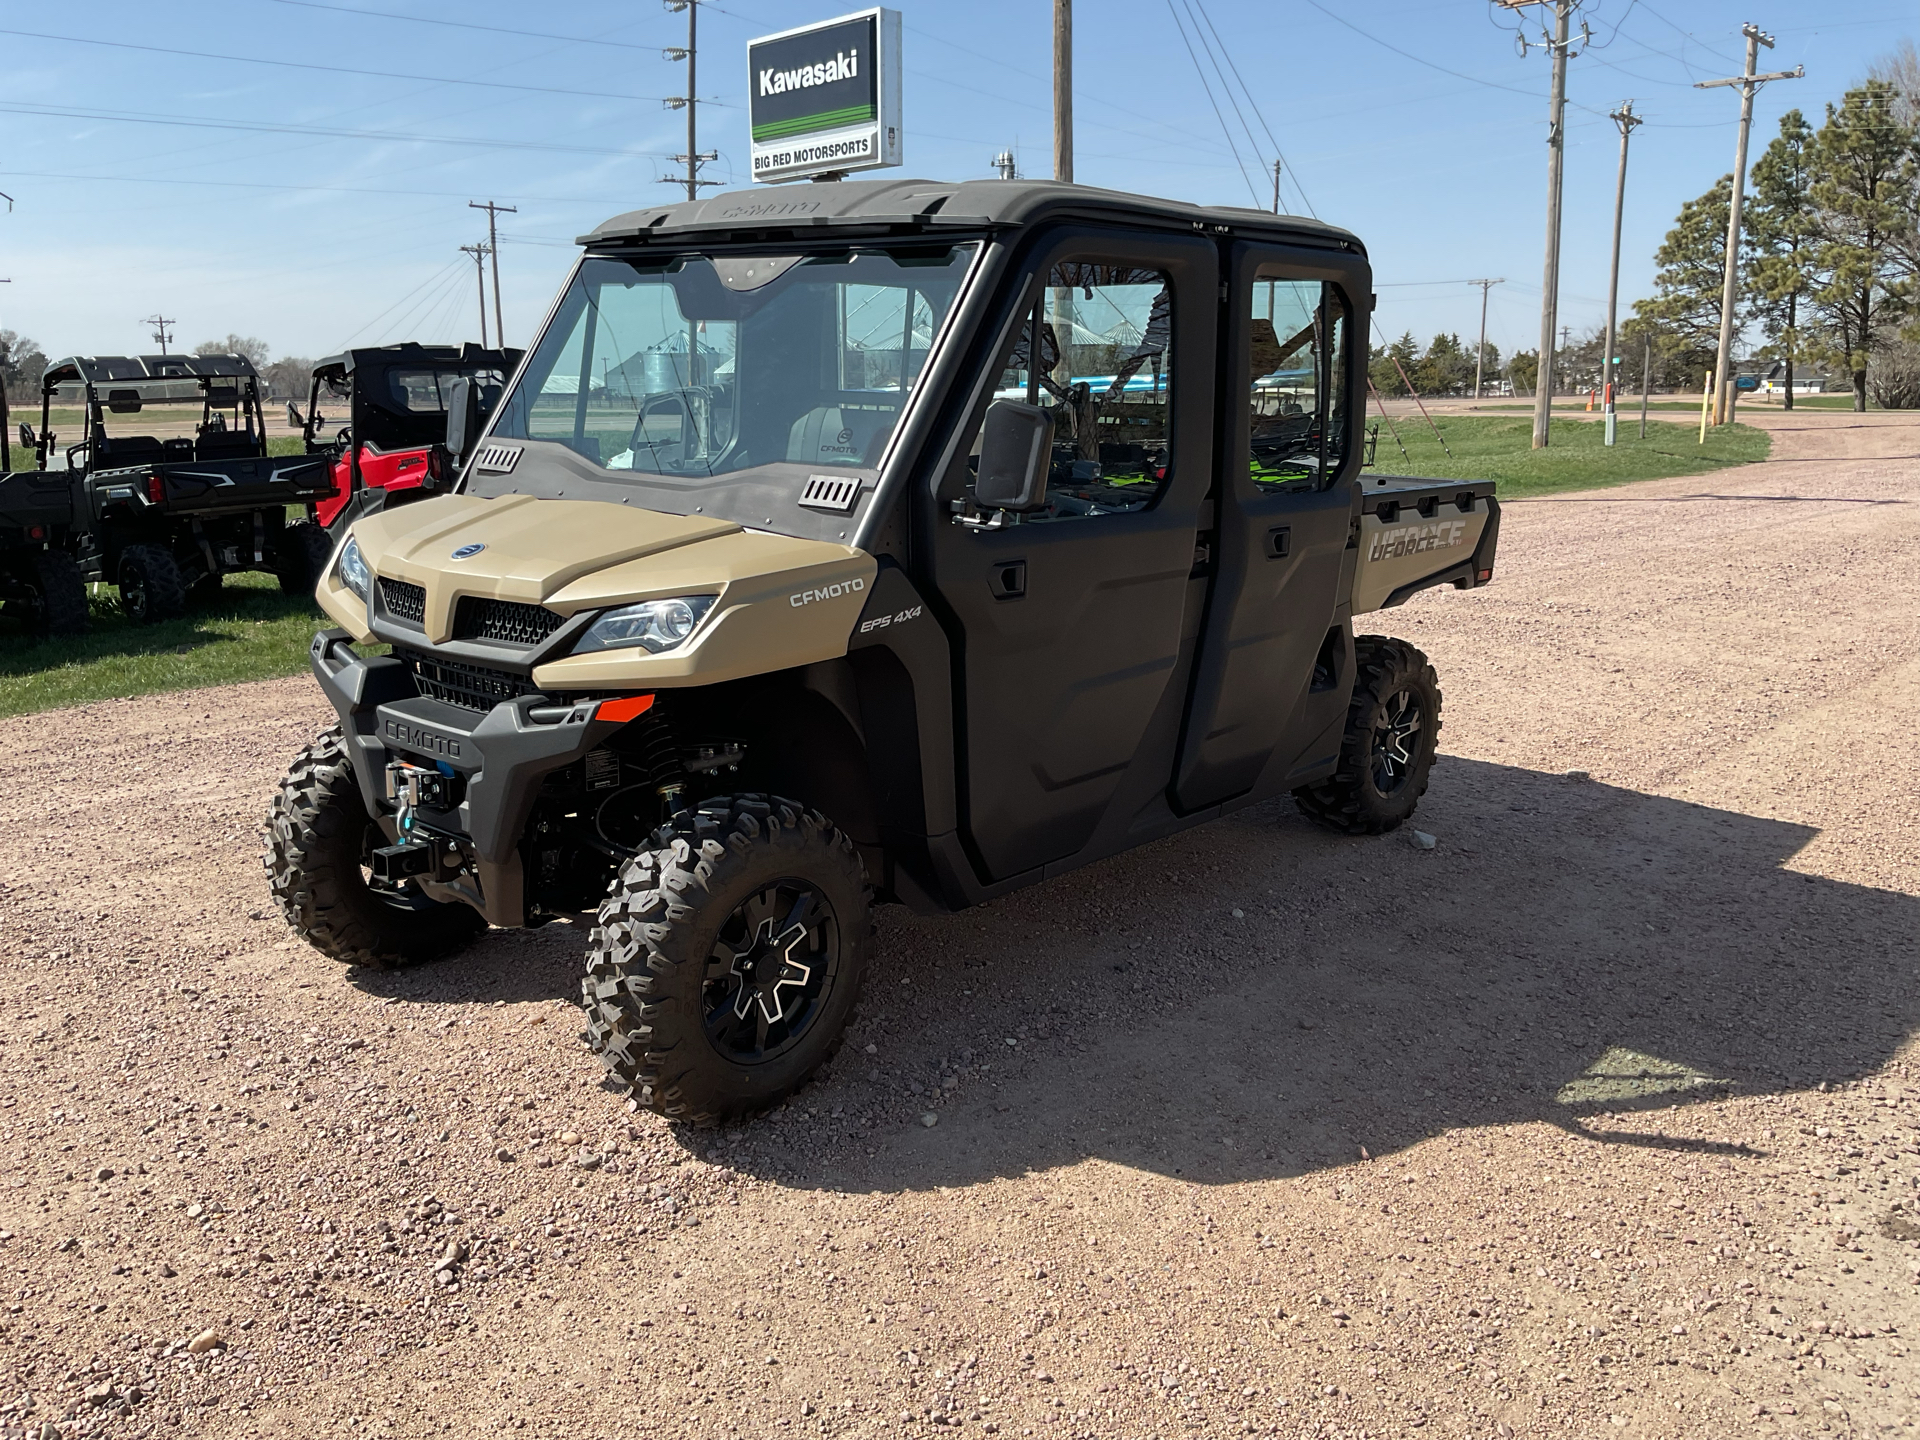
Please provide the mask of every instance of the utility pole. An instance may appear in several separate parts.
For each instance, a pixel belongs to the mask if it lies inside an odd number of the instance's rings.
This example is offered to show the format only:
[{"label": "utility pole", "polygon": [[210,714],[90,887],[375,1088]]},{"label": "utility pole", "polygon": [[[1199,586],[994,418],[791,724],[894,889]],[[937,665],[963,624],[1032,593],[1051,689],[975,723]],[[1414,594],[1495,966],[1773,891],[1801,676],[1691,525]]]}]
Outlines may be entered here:
[{"label": "utility pole", "polygon": [[1002,180],[1013,180],[1019,178],[1014,153],[1009,149],[998,153],[991,162]]},{"label": "utility pole", "polygon": [[167,355],[170,336],[168,327],[175,323],[173,319],[161,316],[156,312],[155,316],[147,317],[140,323],[154,326],[153,338],[158,345],[163,356]]},{"label": "utility pole", "polygon": [[1053,51],[1054,151],[1054,179],[1071,183],[1073,178],[1072,49],[1072,0],[1054,0]]},{"label": "utility pole", "polygon": [[1497,0],[1504,7],[1517,12],[1533,4],[1552,5],[1554,12],[1553,39],[1542,42],[1551,54],[1551,77],[1548,142],[1549,152],[1547,221],[1539,354],[1532,447],[1537,449],[1549,446],[1552,386],[1552,349],[1557,320],[1557,300],[1561,242],[1562,187],[1564,166],[1564,120],[1567,62],[1570,56],[1570,21],[1580,0]]},{"label": "utility pole", "polygon": [[717,160],[717,151],[699,152],[697,145],[697,9],[702,0],[663,0],[669,13],[687,12],[688,30],[686,46],[663,49],[662,55],[671,62],[685,61],[687,67],[686,92],[683,97],[670,97],[663,102],[667,109],[685,109],[687,114],[687,153],[672,157],[687,166],[685,176],[670,175],[662,178],[665,183],[684,184],[690,201],[698,198],[699,188],[720,183],[698,179],[698,169],[704,163]]},{"label": "utility pole", "polygon": [[472,255],[476,265],[481,341],[482,349],[488,345],[486,308],[485,260],[491,248],[483,242],[475,245],[458,247],[461,251]]},{"label": "utility pole", "polygon": [[1280,213],[1280,182],[1282,170],[1282,161],[1279,157],[1273,161],[1273,191],[1272,212],[1277,215]]},{"label": "utility pole", "polygon": [[1730,390],[1730,369],[1738,279],[1738,262],[1748,147],[1754,96],[1759,86],[1771,80],[1804,77],[1804,66],[1796,66],[1795,70],[1755,74],[1759,46],[1774,47],[1775,39],[1750,22],[1741,28],[1746,40],[1745,66],[1742,76],[1697,83],[1695,88],[1740,87],[1742,97],[1724,265],[1723,302],[1715,372],[1713,423],[1717,425],[1730,421],[1732,412],[1727,397]]},{"label": "utility pole", "polygon": [[504,348],[504,324],[502,316],[496,223],[497,213],[517,214],[517,207],[503,206],[489,200],[483,204],[479,202],[469,202],[469,208],[486,210],[489,217],[489,232],[487,246],[492,259],[495,323],[495,342]]},{"label": "utility pole", "polygon": [[1481,398],[1488,301],[1488,296],[1492,285],[1504,283],[1504,277],[1472,280],[1465,283],[1482,287],[1483,295],[1478,348],[1476,352],[1476,375],[1473,396],[1476,400]]},{"label": "utility pole", "polygon": [[1604,443],[1609,446],[1615,443],[1616,421],[1614,371],[1614,351],[1617,299],[1625,185],[1630,133],[1643,119],[1633,114],[1631,99],[1609,116],[1618,126],[1621,138],[1616,187],[1616,197],[1603,357],[1604,413]]}]

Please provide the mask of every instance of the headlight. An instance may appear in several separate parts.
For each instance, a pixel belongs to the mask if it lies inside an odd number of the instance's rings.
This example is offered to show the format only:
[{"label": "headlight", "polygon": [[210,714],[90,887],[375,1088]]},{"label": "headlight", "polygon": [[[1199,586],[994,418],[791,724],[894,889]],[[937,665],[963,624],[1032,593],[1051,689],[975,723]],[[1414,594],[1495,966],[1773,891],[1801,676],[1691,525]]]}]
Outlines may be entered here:
[{"label": "headlight", "polygon": [[362,555],[356,539],[350,537],[341,551],[335,567],[336,574],[342,584],[363,601],[369,600],[371,588],[371,573]]},{"label": "headlight", "polygon": [[574,648],[575,654],[639,646],[657,654],[677,648],[689,637],[716,600],[716,596],[704,595],[646,601],[608,611],[594,622]]}]

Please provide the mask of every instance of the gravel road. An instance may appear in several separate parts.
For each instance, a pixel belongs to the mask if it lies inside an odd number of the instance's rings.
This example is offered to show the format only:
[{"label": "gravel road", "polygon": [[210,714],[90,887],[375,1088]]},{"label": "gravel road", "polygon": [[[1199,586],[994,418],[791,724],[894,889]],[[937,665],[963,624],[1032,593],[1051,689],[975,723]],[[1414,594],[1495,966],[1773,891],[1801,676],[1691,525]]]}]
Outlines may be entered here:
[{"label": "gravel road", "polygon": [[303,679],[110,703],[0,722],[0,1435],[754,1437],[787,1435],[1843,1437],[1910,1431],[1920,1409],[1920,1075],[1915,1075],[1920,908],[1912,737],[1920,680],[1920,426],[1911,416],[1747,416],[1777,433],[1766,465],[1511,505],[1493,587],[1427,595],[1374,621],[1431,653],[1448,697],[1442,762],[1416,823],[1438,840],[1334,838],[1274,804],[944,921],[887,912],[864,1018],[830,1077],[755,1125],[687,1134],[629,1110],[576,1039],[577,928],[493,934],[459,959],[402,975],[347,973],[290,938],[266,896],[258,827],[280,769],[327,715]]}]

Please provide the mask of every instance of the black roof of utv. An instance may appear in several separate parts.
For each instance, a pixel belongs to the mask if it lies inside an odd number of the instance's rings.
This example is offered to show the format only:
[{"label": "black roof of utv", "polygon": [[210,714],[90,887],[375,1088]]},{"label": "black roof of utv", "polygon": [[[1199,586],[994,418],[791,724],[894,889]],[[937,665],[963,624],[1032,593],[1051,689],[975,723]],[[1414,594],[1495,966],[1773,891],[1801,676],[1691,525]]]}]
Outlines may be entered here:
[{"label": "black roof of utv", "polygon": [[313,367],[316,374],[344,377],[360,367],[402,365],[431,369],[474,368],[501,366],[510,370],[522,351],[490,349],[471,342],[455,345],[433,345],[405,342],[383,346],[352,349],[321,359]]},{"label": "black roof of utv", "polygon": [[258,377],[254,367],[243,355],[98,356],[73,356],[50,365],[43,375],[43,386],[82,382],[90,384],[167,380],[183,380],[234,377]]},{"label": "black roof of utv", "polygon": [[1020,227],[1061,218],[1153,224],[1188,231],[1253,235],[1364,254],[1364,247],[1354,234],[1322,222],[1245,207],[1197,205],[1088,186],[1049,181],[984,179],[953,182],[907,179],[890,179],[765,187],[633,211],[611,218],[578,241],[596,247],[650,242],[796,240],[822,231],[878,235],[921,235]]}]

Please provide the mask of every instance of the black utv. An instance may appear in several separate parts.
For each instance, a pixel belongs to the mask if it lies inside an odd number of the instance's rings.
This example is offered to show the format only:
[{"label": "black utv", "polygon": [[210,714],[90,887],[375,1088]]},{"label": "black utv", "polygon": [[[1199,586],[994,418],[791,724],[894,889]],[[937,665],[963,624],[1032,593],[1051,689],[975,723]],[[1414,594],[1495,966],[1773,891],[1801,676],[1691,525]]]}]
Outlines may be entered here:
[{"label": "black utv", "polygon": [[[70,635],[84,631],[88,626],[89,604],[85,578],[77,558],[83,531],[78,485],[72,476],[35,470],[12,471],[13,438],[4,389],[0,387],[0,612],[20,622],[32,634]],[[30,451],[32,438],[23,437]]]},{"label": "black utv", "polygon": [[[306,506],[332,487],[324,460],[302,456],[269,457],[259,377],[244,355],[71,358],[49,367],[43,379],[41,428],[33,442],[40,470],[77,477],[99,577],[118,586],[124,612],[141,624],[182,614],[190,593],[217,590],[223,575],[248,569],[275,573],[288,594],[309,594],[331,552],[324,532],[310,522],[287,523],[287,508]],[[77,391],[82,411],[82,432],[74,438],[53,433],[54,401],[63,388]]]},{"label": "black utv", "polygon": [[1051,183],[891,181],[727,195],[623,215],[599,227],[482,435],[467,436],[457,403],[450,447],[469,457],[455,492],[354,521],[316,592],[335,625],[315,636],[312,666],[339,722],[296,759],[273,806],[267,857],[274,891],[295,931],[342,962],[391,966],[447,953],[485,928],[591,918],[583,984],[587,1043],[645,1106],[691,1121],[746,1113],[786,1096],[834,1051],[863,978],[875,900],[957,911],[1279,795],[1346,833],[1382,833],[1412,814],[1433,766],[1441,697],[1433,667],[1405,640],[1355,633],[1355,620],[1436,585],[1472,589],[1492,579],[1498,517],[1492,484],[1369,477],[1361,469],[1371,271],[1358,237],[1319,222]]}]

